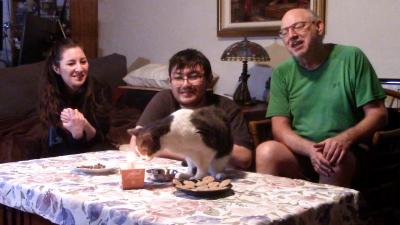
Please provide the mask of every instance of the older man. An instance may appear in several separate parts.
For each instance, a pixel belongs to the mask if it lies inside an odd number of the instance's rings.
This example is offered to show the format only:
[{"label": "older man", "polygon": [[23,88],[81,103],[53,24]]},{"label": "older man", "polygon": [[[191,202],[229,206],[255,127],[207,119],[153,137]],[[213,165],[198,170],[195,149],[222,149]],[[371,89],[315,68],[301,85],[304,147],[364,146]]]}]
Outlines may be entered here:
[{"label": "older man", "polygon": [[377,130],[384,126],[387,120],[387,113],[383,102],[385,95],[374,70],[367,58],[360,49],[354,47],[323,43],[324,31],[324,23],[309,9],[292,9],[285,14],[282,19],[282,26],[279,34],[292,57],[274,70],[272,75],[270,99],[267,114],[272,119],[272,130],[275,140],[262,143],[256,150],[256,168],[258,172],[295,178],[312,179],[319,179],[319,182],[342,186],[350,186],[356,172],[358,152],[362,154],[361,143],[368,138]]},{"label": "older man", "polygon": [[[252,145],[250,136],[245,122],[238,106],[231,100],[221,96],[208,92],[207,89],[211,85],[213,77],[210,62],[202,53],[194,49],[185,49],[175,54],[169,61],[169,74],[171,90],[164,90],[156,94],[146,107],[137,123],[138,126],[144,126],[152,122],[163,118],[169,115],[173,112],[181,108],[197,109],[204,106],[213,105],[225,111],[229,118],[234,144],[231,160],[231,164],[238,169],[248,169],[252,161]],[[167,151],[165,151],[159,156],[183,160],[181,156],[175,155]],[[130,146],[136,148],[136,138],[132,136]]]}]

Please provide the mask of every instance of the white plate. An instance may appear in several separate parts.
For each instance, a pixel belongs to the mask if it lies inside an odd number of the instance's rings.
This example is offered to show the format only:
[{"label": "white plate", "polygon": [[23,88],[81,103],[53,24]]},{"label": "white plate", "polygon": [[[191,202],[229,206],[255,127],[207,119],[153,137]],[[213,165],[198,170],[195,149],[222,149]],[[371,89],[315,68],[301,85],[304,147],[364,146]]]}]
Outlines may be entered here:
[{"label": "white plate", "polygon": [[232,190],[232,184],[229,184],[229,185],[223,188],[215,190],[206,190],[202,191],[190,189],[187,189],[175,186],[176,189],[188,195],[194,196],[197,197],[213,197],[222,196]]},{"label": "white plate", "polygon": [[87,166],[92,164],[87,163],[85,164],[79,165],[74,168],[74,172],[75,171],[82,173],[96,175],[101,175],[117,173],[119,169],[110,165],[106,165],[107,164],[101,163],[102,164],[106,166],[104,167],[106,168],[85,168],[80,166]]}]

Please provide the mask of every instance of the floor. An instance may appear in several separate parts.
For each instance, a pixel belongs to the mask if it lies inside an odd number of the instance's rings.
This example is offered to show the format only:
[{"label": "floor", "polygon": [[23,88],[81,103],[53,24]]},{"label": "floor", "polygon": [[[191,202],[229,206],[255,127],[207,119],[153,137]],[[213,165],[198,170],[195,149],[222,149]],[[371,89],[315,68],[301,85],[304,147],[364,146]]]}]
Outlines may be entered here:
[{"label": "floor", "polygon": [[[363,195],[360,195],[359,204],[359,211],[360,225],[400,225],[400,207],[397,203],[399,198],[397,194],[393,193],[392,192],[392,196],[389,191],[385,190],[383,194],[376,193],[369,199],[368,204]],[[397,192],[397,190],[394,191]]]},{"label": "floor", "polygon": [[400,225],[400,209],[388,208],[384,208],[384,209],[374,212],[372,212],[367,215],[365,215],[361,216],[360,220],[360,225]]}]

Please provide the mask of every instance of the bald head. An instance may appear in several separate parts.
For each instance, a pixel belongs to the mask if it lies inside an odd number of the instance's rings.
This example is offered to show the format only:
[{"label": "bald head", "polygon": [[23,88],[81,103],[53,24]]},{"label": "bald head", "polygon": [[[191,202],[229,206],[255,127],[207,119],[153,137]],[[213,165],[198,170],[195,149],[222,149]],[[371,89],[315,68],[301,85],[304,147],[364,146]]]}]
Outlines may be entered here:
[{"label": "bald head", "polygon": [[313,21],[320,20],[319,18],[312,10],[303,8],[297,8],[289,10],[285,13],[282,19],[282,26],[280,27],[285,27],[297,21]]},{"label": "bald head", "polygon": [[299,60],[309,59],[314,57],[323,47],[324,25],[321,19],[312,11],[308,9],[300,8],[296,8],[286,12],[282,19],[281,30],[278,32],[288,50],[293,56]]}]

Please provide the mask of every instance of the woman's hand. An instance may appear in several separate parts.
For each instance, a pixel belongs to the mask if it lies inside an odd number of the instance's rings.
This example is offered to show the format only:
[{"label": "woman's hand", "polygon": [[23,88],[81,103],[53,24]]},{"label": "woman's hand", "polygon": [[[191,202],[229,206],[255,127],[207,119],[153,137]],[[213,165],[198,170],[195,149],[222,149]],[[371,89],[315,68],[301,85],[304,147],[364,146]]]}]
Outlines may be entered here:
[{"label": "woman's hand", "polygon": [[71,133],[74,139],[78,139],[82,138],[84,134],[85,126],[87,125],[87,121],[83,114],[76,109],[66,108],[61,112],[60,117],[63,127]]}]

